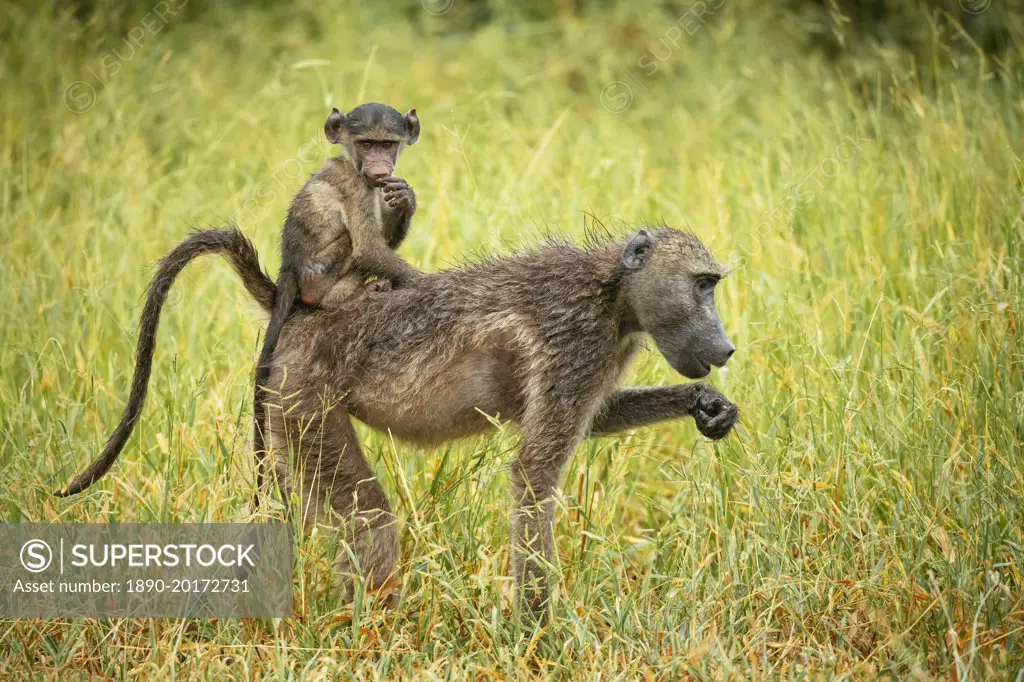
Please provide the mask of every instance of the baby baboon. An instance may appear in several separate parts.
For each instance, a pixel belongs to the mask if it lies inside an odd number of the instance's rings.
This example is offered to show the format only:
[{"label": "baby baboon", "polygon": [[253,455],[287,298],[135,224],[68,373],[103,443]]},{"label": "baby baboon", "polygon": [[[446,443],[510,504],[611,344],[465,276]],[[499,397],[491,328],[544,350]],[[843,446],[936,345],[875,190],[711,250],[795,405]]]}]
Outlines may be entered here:
[{"label": "baby baboon", "polygon": [[323,126],[328,141],[342,146],[342,154],[328,160],[300,190],[289,208],[282,234],[282,259],[275,302],[256,370],[254,401],[254,448],[257,488],[252,507],[258,508],[265,450],[262,428],[268,364],[273,354],[280,331],[298,297],[304,304],[335,308],[362,285],[367,276],[379,278],[384,286],[400,286],[420,274],[392,253],[405,238],[416,206],[415,193],[404,180],[392,176],[403,147],[417,142],[421,126],[414,108],[404,115],[389,106],[372,103],[359,106],[345,114],[334,108]]},{"label": "baby baboon", "polygon": [[[689,378],[700,378],[727,361],[735,350],[723,330],[714,302],[715,283],[726,273],[696,237],[667,227],[581,248],[562,242],[511,257],[493,258],[475,266],[424,275],[415,287],[349,301],[334,310],[300,308],[288,320],[270,367],[270,384],[283,386],[281,404],[272,406],[265,421],[283,488],[299,492],[304,522],[337,524],[349,547],[336,561],[341,572],[361,572],[372,590],[395,578],[399,533],[387,498],[362,454],[349,417],[411,442],[437,443],[488,430],[492,414],[521,425],[520,452],[510,471],[513,492],[512,565],[524,606],[542,612],[549,592],[545,569],[552,556],[553,491],[573,450],[582,439],[690,415],[707,438],[723,438],[735,423],[739,410],[714,388],[701,382],[659,387],[618,388],[616,382],[648,333],[672,367]],[[273,297],[273,283],[260,271],[255,253],[240,232],[217,232],[249,261],[231,260],[249,290],[265,308]],[[181,245],[167,257],[174,262],[195,252]],[[95,464],[75,482],[95,474]],[[294,468],[287,467],[286,453],[294,457]],[[199,232],[189,240],[208,239]]]}]

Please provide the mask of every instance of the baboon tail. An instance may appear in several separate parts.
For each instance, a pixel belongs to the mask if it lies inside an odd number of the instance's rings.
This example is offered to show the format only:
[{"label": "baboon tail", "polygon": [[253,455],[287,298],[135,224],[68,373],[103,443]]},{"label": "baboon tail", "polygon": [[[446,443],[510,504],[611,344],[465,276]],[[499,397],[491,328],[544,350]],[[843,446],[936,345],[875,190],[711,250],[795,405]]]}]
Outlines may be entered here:
[{"label": "baboon tail", "polygon": [[253,408],[254,426],[253,452],[255,461],[256,481],[255,491],[251,507],[254,514],[259,508],[267,455],[265,433],[265,417],[266,385],[269,379],[270,365],[282,328],[290,313],[299,291],[298,279],[295,274],[285,272],[279,279],[278,294],[264,338],[264,343],[256,366]]},{"label": "baboon tail", "polygon": [[116,460],[131,434],[144,404],[152,367],[152,359],[161,311],[173,282],[188,263],[201,255],[215,253],[224,256],[231,264],[252,296],[267,310],[272,309],[276,290],[274,282],[260,267],[257,253],[251,242],[233,225],[226,229],[196,230],[158,262],[157,271],[149,285],[145,305],[140,321],[135,370],[129,398],[121,419],[98,458],[84,471],[73,479],[66,489],[54,493],[59,497],[66,497],[83,491],[107,472]]}]

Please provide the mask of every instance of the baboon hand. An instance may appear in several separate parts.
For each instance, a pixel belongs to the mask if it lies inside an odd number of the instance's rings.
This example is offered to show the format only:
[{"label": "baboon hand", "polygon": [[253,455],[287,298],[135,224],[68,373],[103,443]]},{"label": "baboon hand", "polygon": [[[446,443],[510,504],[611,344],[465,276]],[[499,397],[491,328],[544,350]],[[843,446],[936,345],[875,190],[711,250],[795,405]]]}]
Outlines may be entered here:
[{"label": "baboon hand", "polygon": [[393,176],[389,176],[379,180],[379,185],[383,193],[385,202],[391,210],[412,214],[416,208],[416,200],[415,193],[405,180]]},{"label": "baboon hand", "polygon": [[694,418],[699,431],[706,437],[715,440],[722,438],[727,435],[734,425],[738,417],[738,407],[726,399],[719,391],[708,385],[704,385],[706,390],[702,391],[698,397],[693,413]]}]

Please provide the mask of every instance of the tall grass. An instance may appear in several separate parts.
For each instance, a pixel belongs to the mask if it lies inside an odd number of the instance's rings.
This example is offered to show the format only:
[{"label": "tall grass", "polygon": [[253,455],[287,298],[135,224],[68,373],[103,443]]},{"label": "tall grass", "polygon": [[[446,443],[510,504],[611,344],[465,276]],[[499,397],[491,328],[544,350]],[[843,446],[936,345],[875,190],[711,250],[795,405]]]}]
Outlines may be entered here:
[{"label": "tall grass", "polygon": [[[691,229],[735,269],[720,288],[719,307],[738,352],[711,380],[743,409],[741,425],[727,440],[708,444],[686,420],[580,446],[557,498],[559,585],[549,627],[534,633],[508,621],[505,464],[516,452],[512,428],[431,450],[411,448],[359,427],[365,448],[403,521],[401,604],[392,612],[338,604],[315,557],[297,550],[296,618],[278,621],[49,620],[0,622],[0,672],[45,677],[285,677],[498,679],[553,676],[569,679],[783,678],[890,675],[902,679],[1022,679],[1024,477],[1024,354],[1021,343],[1024,145],[1021,49],[990,57],[973,48],[950,16],[934,15],[932,49],[923,59],[891,46],[865,44],[836,59],[814,49],[802,16],[737,0],[671,41],[663,40],[687,8],[636,5],[543,21],[499,21],[462,33],[416,5],[344,9],[304,1],[279,7],[192,8],[140,40],[129,60],[123,37],[142,16],[82,20],[54,8],[10,8],[2,30],[0,165],[2,214],[0,398],[0,521],[245,521],[253,476],[247,448],[253,363],[264,318],[222,262],[199,262],[186,271],[164,313],[150,395],[140,426],[113,473],[82,497],[57,501],[49,493],[99,452],[127,397],[138,317],[151,264],[192,228],[236,218],[274,272],[280,226],[290,197],[330,152],[320,129],[328,108],[375,100],[420,111],[424,134],[399,165],[419,197],[419,211],[401,255],[426,271],[534,241],[547,231],[581,236],[589,213],[616,230],[659,221]],[[628,383],[661,384],[682,380],[652,351],[629,372]],[[663,60],[651,75],[637,64],[653,48]]]}]

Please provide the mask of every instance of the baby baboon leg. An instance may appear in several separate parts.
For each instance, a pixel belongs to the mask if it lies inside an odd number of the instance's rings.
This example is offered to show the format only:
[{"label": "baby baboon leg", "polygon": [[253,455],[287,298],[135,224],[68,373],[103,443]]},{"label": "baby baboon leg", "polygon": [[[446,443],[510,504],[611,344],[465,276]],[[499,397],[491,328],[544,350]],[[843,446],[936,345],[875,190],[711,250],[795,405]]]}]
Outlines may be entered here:
[{"label": "baby baboon leg", "polygon": [[333,285],[324,297],[320,303],[321,307],[328,309],[338,309],[344,301],[350,297],[363,286],[361,278],[355,276],[343,278]]}]

